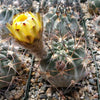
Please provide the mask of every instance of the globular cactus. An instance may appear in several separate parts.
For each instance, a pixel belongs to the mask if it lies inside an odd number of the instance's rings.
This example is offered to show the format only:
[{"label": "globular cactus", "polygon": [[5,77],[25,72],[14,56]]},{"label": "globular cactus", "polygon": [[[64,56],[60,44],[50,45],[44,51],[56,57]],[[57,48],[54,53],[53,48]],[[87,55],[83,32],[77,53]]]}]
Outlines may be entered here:
[{"label": "globular cactus", "polygon": [[77,82],[86,76],[86,71],[84,66],[82,65],[84,65],[84,61],[86,56],[84,48],[82,46],[76,47],[73,39],[69,39],[69,40],[58,38],[60,39],[56,41],[52,41],[51,51],[48,51],[48,57],[46,59],[42,59],[40,63],[40,66],[41,72],[40,72],[43,78],[44,78],[49,82],[55,87],[69,87],[76,84]]},{"label": "globular cactus", "polygon": [[88,10],[91,15],[97,14],[98,16],[100,13],[100,0],[88,0]]},{"label": "globular cactus", "polygon": [[63,4],[59,3],[57,7],[49,7],[49,8],[48,12],[43,15],[43,20],[45,29],[44,30],[50,33],[54,32],[55,30],[60,32],[60,34],[64,34],[63,35],[67,33],[68,31],[72,31],[69,33],[71,33],[75,34],[79,29],[79,25],[77,19],[78,21],[79,16],[78,16],[71,10],[70,12],[70,9],[66,9],[67,7],[62,3]]},{"label": "globular cactus", "polygon": [[12,25],[8,24],[7,23],[7,28],[9,29],[12,34],[12,35],[18,42],[18,43],[27,48],[36,54],[40,59],[40,66],[41,72],[40,72],[42,76],[54,86],[57,87],[68,87],[72,85],[74,83],[76,83],[84,77],[85,77],[86,73],[84,65],[86,65],[85,61],[86,55],[85,51],[82,45],[76,44],[72,37],[67,38],[66,35],[66,33],[63,37],[60,35],[56,36],[56,38],[52,39],[52,43],[51,40],[47,41],[49,48],[46,50],[45,50],[42,37],[43,39],[42,31],[43,33],[42,27],[43,29],[42,20],[39,14],[37,16],[37,14],[35,15],[30,12],[24,12],[26,13],[18,14],[13,20],[13,21]]},{"label": "globular cactus", "polygon": [[8,46],[8,43],[7,45],[4,41],[4,43],[0,43],[0,88],[2,88],[8,86],[12,80],[12,77],[16,75],[17,69],[18,68],[21,66],[21,61],[18,56],[15,52],[15,49],[11,47],[13,46]]}]

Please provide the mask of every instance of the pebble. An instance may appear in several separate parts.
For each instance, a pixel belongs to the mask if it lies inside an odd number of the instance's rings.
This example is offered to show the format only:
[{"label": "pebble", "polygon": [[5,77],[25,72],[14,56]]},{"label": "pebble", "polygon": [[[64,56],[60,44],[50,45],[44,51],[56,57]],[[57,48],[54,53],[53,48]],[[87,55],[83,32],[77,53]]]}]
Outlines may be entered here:
[{"label": "pebble", "polygon": [[34,99],[36,97],[33,95],[31,95],[31,98]]},{"label": "pebble", "polygon": [[93,88],[93,90],[97,90],[97,86],[93,86],[92,90]]},{"label": "pebble", "polygon": [[39,83],[38,85],[39,87],[43,86],[43,83]]},{"label": "pebble", "polygon": [[100,61],[100,55],[96,55],[96,60],[99,61]]},{"label": "pebble", "polygon": [[37,71],[35,75],[36,78],[40,77],[40,75]]},{"label": "pebble", "polygon": [[46,91],[47,88],[45,84],[40,88],[40,89],[44,91]]},{"label": "pebble", "polygon": [[35,74],[35,72],[31,72],[33,73],[30,75],[34,76]]},{"label": "pebble", "polygon": [[35,83],[35,81],[32,77],[31,82],[31,83]]},{"label": "pebble", "polygon": [[46,92],[47,96],[50,97],[52,96],[52,92],[51,88],[48,88]]},{"label": "pebble", "polygon": [[94,94],[93,98],[94,96],[94,98],[98,98],[98,93],[95,93],[97,94]]},{"label": "pebble", "polygon": [[15,99],[20,99],[24,92],[24,90],[22,89],[20,90],[19,91],[18,89],[17,94],[14,95],[14,99],[17,100]]},{"label": "pebble", "polygon": [[84,99],[83,95],[82,97],[80,97],[81,100],[85,100]]},{"label": "pebble", "polygon": [[43,90],[39,89],[39,94],[43,94],[45,92]]},{"label": "pebble", "polygon": [[93,76],[91,72],[89,76],[87,77],[92,78],[93,78]]},{"label": "pebble", "polygon": [[100,54],[100,49],[98,52],[97,50],[97,54]]},{"label": "pebble", "polygon": [[96,85],[96,83],[94,79],[89,79],[90,86],[91,85]]},{"label": "pebble", "polygon": [[47,95],[45,94],[41,94],[40,97],[40,99],[47,99]]}]

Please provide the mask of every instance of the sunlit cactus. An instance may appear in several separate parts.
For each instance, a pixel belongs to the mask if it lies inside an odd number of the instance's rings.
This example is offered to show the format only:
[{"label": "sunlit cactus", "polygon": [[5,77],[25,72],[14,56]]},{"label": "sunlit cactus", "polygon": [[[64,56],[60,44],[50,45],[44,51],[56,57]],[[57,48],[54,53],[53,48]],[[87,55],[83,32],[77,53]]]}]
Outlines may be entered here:
[{"label": "sunlit cactus", "polygon": [[[55,36],[56,38],[51,37],[47,42],[49,48],[46,50],[45,50],[42,37],[43,37],[42,31],[43,26],[42,25],[42,20],[39,14],[37,14],[35,15],[30,12],[26,12],[17,15],[13,18],[13,22],[10,26],[10,24],[7,24],[7,27],[10,31],[12,35],[19,44],[25,47],[31,51],[31,52],[36,54],[35,56],[39,58],[40,58],[40,67],[41,71],[40,72],[43,77],[54,86],[57,87],[68,87],[72,85],[74,84],[72,83],[76,83],[84,77],[86,76],[85,66],[86,64],[85,60],[86,58],[86,53],[83,47],[84,47],[84,45],[80,45],[80,40],[79,42],[74,40],[70,34],[67,38],[67,33],[63,35],[63,36],[59,34]],[[49,28],[49,25],[48,26]]]},{"label": "sunlit cactus", "polygon": [[53,40],[51,46],[52,44],[50,51],[48,51],[48,57],[46,59],[42,59],[40,65],[41,72],[40,72],[43,78],[44,78],[49,82],[55,87],[68,87],[73,86],[80,80],[85,77],[87,73],[86,72],[84,64],[85,66],[86,64],[85,59],[86,61],[86,56],[87,56],[85,51],[83,47],[82,46],[77,44],[75,46],[75,43],[73,39],[68,39],[60,37],[57,38],[59,39]]}]

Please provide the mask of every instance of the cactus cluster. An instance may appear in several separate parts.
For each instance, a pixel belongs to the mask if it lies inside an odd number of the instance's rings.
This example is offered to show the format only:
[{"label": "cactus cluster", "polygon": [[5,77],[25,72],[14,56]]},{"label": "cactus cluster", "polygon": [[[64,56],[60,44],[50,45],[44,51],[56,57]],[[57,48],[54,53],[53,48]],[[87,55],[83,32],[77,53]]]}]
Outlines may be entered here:
[{"label": "cactus cluster", "polygon": [[[53,86],[58,87],[66,87],[71,86],[73,82],[76,83],[80,80],[86,75],[85,67],[84,66],[86,54],[84,48],[83,48],[84,46],[79,43],[75,42],[75,40],[68,34],[66,33],[63,37],[59,32],[58,37],[56,34],[56,38],[50,37],[52,38],[52,42],[51,43],[51,39],[47,41],[49,48],[46,50],[45,50],[43,42],[43,33],[42,35],[43,30],[41,30],[42,25],[41,23],[41,27],[39,26],[42,21],[40,16],[28,16],[24,18],[24,16],[32,13],[24,12],[26,13],[20,14],[14,17],[13,22],[15,23],[11,24],[13,25],[7,24],[8,29],[9,29],[13,36],[18,42],[18,43],[32,51],[34,53],[40,58],[40,66],[41,72],[40,72],[43,77],[50,82]],[[18,25],[17,27],[16,23],[24,24],[29,27],[31,27],[31,25],[35,25],[33,26],[37,29],[33,31],[30,29],[27,30],[27,28],[22,25]],[[22,15],[23,17],[23,19],[21,21],[20,19]],[[31,38],[25,38],[27,37],[25,36],[31,36]],[[19,30],[16,35],[16,29]],[[34,20],[32,23],[32,17]],[[25,31],[25,29],[27,32],[27,35]],[[40,35],[39,39],[38,36],[38,35]],[[34,22],[35,20],[37,23]],[[20,38],[23,37],[23,39]],[[28,39],[28,43],[27,40],[27,39]],[[33,13],[32,15],[34,15]],[[23,40],[24,38],[24,42]],[[33,23],[35,24],[32,24]],[[37,27],[38,26],[40,27]],[[66,37],[67,36],[69,37]],[[35,38],[32,38],[33,37]]]},{"label": "cactus cluster", "polygon": [[18,68],[21,66],[21,61],[18,56],[19,55],[15,54],[15,49],[11,47],[13,46],[8,46],[8,43],[7,45],[4,41],[4,43],[0,43],[0,88],[1,88],[5,87],[9,85],[12,79],[12,77],[16,75],[17,69]]}]

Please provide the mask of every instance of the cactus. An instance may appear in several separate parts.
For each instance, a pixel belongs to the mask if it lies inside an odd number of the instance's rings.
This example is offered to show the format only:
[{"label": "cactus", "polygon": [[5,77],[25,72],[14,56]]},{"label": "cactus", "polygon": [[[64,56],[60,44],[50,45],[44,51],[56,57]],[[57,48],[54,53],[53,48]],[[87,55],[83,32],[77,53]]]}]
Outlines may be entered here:
[{"label": "cactus", "polygon": [[86,76],[86,72],[84,66],[83,68],[83,63],[85,59],[86,54],[85,53],[84,49],[80,46],[76,48],[74,42],[74,40],[73,39],[65,40],[67,39],[63,39],[59,41],[53,41],[51,49],[52,52],[48,51],[48,57],[46,59],[42,59],[40,63],[40,66],[41,72],[40,72],[43,78],[45,78],[49,82],[55,87],[68,87],[72,85],[74,85],[74,83],[76,83],[84,77]]},{"label": "cactus", "polygon": [[44,30],[47,32],[52,33],[55,31],[59,31],[61,35],[62,34],[66,34],[69,30],[71,32],[69,33],[74,33],[74,34],[79,30],[79,26],[77,22],[78,18],[79,18],[78,14],[74,13],[75,12],[71,9],[70,9],[72,5],[76,3],[76,1],[74,0],[41,0],[39,3],[39,12],[42,13],[43,13],[43,23],[45,24],[43,24],[45,28]]},{"label": "cactus", "polygon": [[[59,35],[55,37],[57,38],[52,39],[52,43],[51,41],[48,41],[48,46],[50,47],[46,50],[45,50],[43,42],[42,35],[43,30],[40,29],[43,28],[42,24],[42,20],[39,14],[35,16],[30,12],[26,12],[22,14],[18,14],[18,15],[14,17],[12,25],[8,24],[7,23],[7,28],[9,29],[11,33],[18,43],[27,48],[36,54],[40,59],[40,66],[41,72],[40,72],[43,77],[50,82],[53,86],[58,87],[68,87],[74,84],[73,83],[73,82],[76,83],[83,78],[86,74],[85,68],[84,66],[85,62],[84,61],[86,56],[85,51],[83,47],[83,46],[76,44],[74,40],[69,35],[69,38],[66,37],[66,33],[64,36]],[[30,27],[33,25],[34,27],[34,29],[29,28]],[[16,24],[17,22],[21,24],[17,26]],[[20,31],[17,31],[17,35],[16,33],[16,29]],[[24,18],[21,20],[19,19]],[[27,33],[25,31],[26,29]],[[21,38],[22,36],[23,38],[23,39]],[[35,20],[32,20],[33,19]],[[24,26],[25,25],[27,26]],[[37,27],[38,26],[40,27]],[[27,28],[28,27],[28,30]],[[33,30],[35,31],[32,31]],[[27,37],[29,38],[26,38]]]},{"label": "cactus", "polygon": [[5,41],[4,43],[0,43],[0,88],[1,88],[5,87],[9,85],[12,79],[12,77],[16,75],[17,69],[19,66],[20,68],[21,63],[20,59],[19,59],[17,54],[13,53],[15,52],[15,49],[10,46],[9,47],[7,43],[6,45]]},{"label": "cactus", "polygon": [[79,26],[78,21],[77,21],[79,17],[77,13],[77,15],[73,12],[75,11],[70,10],[70,8],[69,8],[65,5],[62,3],[58,4],[60,3],[56,4],[56,7],[52,6],[48,8],[48,12],[46,12],[43,16],[43,21],[45,30],[44,28],[44,30],[49,33],[52,33],[56,31],[60,31],[58,32],[63,35],[69,32],[75,35],[75,33],[79,30]]},{"label": "cactus", "polygon": [[100,0],[88,0],[88,10],[91,15],[97,14],[98,16],[100,13]]}]

